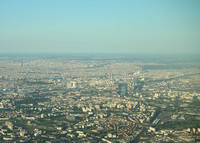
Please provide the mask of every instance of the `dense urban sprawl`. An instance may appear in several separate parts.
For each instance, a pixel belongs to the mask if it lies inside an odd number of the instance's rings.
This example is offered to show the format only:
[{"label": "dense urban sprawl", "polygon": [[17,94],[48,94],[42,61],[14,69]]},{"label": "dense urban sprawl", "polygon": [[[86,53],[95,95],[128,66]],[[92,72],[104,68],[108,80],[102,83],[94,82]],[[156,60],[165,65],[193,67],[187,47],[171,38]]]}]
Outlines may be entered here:
[{"label": "dense urban sprawl", "polygon": [[0,138],[1,142],[44,142],[48,143],[59,142],[137,142],[143,143],[152,142],[192,142],[199,141],[200,131],[200,72],[199,63],[188,62],[188,63],[177,62],[175,63],[124,59],[116,58],[94,58],[92,59],[68,58],[12,57],[0,57]]}]

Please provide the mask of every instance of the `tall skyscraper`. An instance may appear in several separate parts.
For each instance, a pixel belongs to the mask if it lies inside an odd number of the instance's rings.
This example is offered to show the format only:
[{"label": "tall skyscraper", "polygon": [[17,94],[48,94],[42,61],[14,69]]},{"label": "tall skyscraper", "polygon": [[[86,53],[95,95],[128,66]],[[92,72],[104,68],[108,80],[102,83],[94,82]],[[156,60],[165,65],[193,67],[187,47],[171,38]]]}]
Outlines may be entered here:
[{"label": "tall skyscraper", "polygon": [[67,84],[67,88],[76,88],[76,82],[70,82],[68,83]]},{"label": "tall skyscraper", "polygon": [[122,83],[124,84],[119,84],[118,87],[118,94],[122,95],[123,96],[127,95],[127,84]]}]

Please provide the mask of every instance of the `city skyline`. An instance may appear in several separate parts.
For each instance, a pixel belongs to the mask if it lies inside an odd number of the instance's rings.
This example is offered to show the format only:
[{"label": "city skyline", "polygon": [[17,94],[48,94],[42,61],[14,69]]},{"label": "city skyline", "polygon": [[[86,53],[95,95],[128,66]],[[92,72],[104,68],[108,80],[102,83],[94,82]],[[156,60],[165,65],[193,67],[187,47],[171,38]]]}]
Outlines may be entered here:
[{"label": "city skyline", "polygon": [[186,142],[188,143],[200,141],[200,62],[189,58],[183,57],[152,57],[136,58],[124,56],[97,56],[93,55],[81,56],[60,56],[51,58],[42,56],[35,57],[31,56],[8,56],[0,57],[0,142],[47,142],[51,143],[56,142],[113,142],[126,143],[136,142],[140,143],[155,142]]}]

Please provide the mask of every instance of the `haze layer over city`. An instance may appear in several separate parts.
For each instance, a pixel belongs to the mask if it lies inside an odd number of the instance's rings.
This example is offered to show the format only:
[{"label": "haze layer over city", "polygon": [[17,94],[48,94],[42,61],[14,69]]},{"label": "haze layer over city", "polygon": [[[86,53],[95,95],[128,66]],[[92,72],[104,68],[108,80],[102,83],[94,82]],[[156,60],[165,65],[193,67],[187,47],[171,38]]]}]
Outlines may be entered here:
[{"label": "haze layer over city", "polygon": [[0,142],[9,143],[25,142],[30,143],[56,143],[60,142],[101,143],[135,143],[200,142],[200,33],[200,1],[196,0],[162,0],[134,0],[130,1],[106,0],[97,1],[93,0],[63,0],[55,1],[23,0],[17,1],[11,0],[9,1],[0,1],[0,131]]}]

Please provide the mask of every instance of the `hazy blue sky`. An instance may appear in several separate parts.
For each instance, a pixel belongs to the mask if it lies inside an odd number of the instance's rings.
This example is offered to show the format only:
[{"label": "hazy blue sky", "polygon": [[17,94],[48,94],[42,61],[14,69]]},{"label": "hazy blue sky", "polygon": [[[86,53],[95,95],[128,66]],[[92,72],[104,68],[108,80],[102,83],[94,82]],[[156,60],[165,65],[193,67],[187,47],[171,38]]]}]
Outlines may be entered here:
[{"label": "hazy blue sky", "polygon": [[54,53],[137,53],[200,53],[200,0],[0,0],[0,53]]}]

